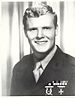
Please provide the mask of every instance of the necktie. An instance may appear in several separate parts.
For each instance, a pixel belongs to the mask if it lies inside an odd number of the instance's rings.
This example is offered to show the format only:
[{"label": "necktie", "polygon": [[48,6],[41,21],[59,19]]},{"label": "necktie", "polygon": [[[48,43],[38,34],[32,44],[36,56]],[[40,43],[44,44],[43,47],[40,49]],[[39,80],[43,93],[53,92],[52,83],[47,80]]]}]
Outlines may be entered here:
[{"label": "necktie", "polygon": [[39,78],[43,72],[43,68],[41,64],[40,66],[35,68],[33,71],[36,82],[37,82]]}]

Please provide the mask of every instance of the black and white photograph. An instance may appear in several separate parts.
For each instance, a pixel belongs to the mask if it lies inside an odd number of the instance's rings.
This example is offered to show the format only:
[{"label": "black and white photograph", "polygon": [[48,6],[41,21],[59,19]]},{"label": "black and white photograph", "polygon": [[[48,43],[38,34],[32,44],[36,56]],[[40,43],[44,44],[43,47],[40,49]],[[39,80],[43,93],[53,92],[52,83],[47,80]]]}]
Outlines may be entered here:
[{"label": "black and white photograph", "polygon": [[0,12],[1,10],[1,17],[0,22],[1,20],[0,45],[0,51],[1,81],[0,79],[1,85],[0,83],[1,89],[1,96],[52,96],[75,96],[75,1],[73,0],[67,0],[57,1],[47,0],[43,1],[39,0],[29,1],[26,0],[22,1],[11,1],[13,2],[7,1],[3,1],[0,3],[1,7]]}]

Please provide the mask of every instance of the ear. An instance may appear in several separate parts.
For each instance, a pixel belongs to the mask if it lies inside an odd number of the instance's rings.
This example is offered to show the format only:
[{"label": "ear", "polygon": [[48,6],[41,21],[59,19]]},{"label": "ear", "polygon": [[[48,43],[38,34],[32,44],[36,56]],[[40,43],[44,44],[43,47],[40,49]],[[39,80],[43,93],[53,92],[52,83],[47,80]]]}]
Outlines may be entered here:
[{"label": "ear", "polygon": [[27,32],[28,31],[24,30],[25,36],[28,38]]},{"label": "ear", "polygon": [[58,25],[55,30],[55,34],[57,37],[58,33]]}]

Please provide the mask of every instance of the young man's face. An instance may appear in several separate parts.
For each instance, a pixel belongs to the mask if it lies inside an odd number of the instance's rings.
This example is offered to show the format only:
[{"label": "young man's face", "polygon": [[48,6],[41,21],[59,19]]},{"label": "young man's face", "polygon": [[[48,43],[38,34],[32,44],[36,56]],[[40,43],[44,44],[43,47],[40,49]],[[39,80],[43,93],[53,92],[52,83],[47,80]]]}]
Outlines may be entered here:
[{"label": "young man's face", "polygon": [[54,16],[51,14],[45,14],[47,15],[43,15],[39,17],[33,18],[28,18],[27,22],[28,26],[27,28],[26,35],[29,41],[30,45],[33,50],[34,51],[40,53],[44,53],[50,50],[52,50],[52,49],[55,44],[56,29],[55,28],[53,20],[54,22]]}]

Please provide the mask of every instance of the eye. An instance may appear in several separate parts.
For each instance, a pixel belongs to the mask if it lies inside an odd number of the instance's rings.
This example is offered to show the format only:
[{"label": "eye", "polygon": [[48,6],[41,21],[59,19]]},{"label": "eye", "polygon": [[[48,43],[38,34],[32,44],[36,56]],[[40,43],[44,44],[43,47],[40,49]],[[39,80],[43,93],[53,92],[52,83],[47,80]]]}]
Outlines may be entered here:
[{"label": "eye", "polygon": [[30,28],[27,30],[32,31],[34,31],[38,29],[36,28]]},{"label": "eye", "polygon": [[43,27],[44,30],[49,30],[53,27]]}]

